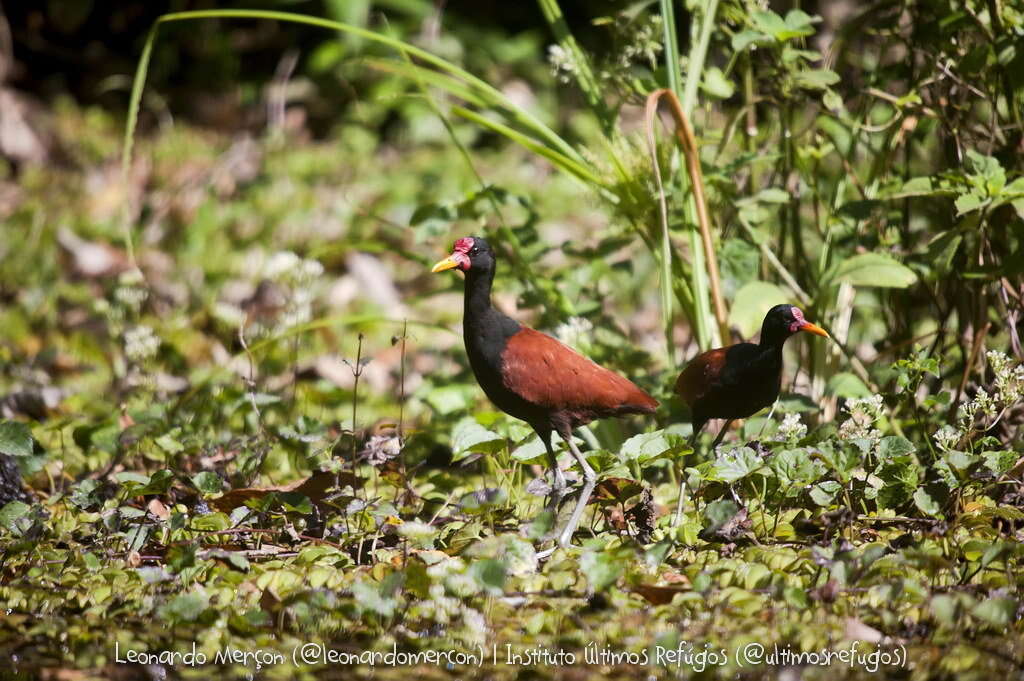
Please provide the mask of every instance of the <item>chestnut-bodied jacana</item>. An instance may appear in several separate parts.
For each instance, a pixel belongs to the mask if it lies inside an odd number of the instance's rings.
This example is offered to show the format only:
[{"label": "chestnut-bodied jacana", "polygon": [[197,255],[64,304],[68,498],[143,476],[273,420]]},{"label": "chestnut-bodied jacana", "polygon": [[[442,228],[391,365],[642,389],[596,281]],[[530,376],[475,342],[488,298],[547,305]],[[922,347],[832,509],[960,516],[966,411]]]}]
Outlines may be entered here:
[{"label": "chestnut-bodied jacana", "polygon": [[[554,475],[553,491],[560,497],[567,486],[550,441],[553,431],[563,439],[580,467],[586,482],[580,502],[585,502],[596,480],[594,472],[573,441],[572,430],[599,418],[654,413],[658,402],[630,381],[598,365],[552,337],[522,325],[493,307],[491,293],[497,260],[489,244],[479,236],[457,239],[450,256],[433,266],[433,273],[457,268],[465,273],[463,334],[470,365],[478,382],[490,400],[503,411],[528,423],[544,443]],[[558,540],[561,546],[567,545],[583,511],[580,503]]]},{"label": "chestnut-bodied jacana", "polygon": [[694,358],[678,376],[673,389],[692,409],[693,443],[710,418],[727,419],[711,446],[713,452],[734,420],[748,417],[775,402],[780,392],[782,379],[783,345],[788,338],[801,330],[828,338],[828,332],[807,321],[799,307],[783,304],[774,306],[767,312],[762,325],[759,343],[740,343],[707,351]]}]

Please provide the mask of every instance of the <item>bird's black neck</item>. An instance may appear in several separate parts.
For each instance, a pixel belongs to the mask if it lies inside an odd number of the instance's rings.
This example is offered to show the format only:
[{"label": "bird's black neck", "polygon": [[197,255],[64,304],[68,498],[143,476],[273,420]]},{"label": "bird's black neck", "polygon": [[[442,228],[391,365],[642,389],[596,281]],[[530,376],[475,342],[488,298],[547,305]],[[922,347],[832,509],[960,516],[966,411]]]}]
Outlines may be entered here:
[{"label": "bird's black neck", "polygon": [[494,275],[494,270],[477,270],[469,269],[465,282],[464,307],[464,338],[471,360],[476,368],[478,360],[485,359],[490,365],[498,362],[508,338],[521,328],[519,324],[493,307],[491,300],[491,292]]},{"label": "bird's black neck", "polygon": [[481,271],[470,269],[466,274],[464,300],[464,325],[468,328],[482,322],[494,312],[491,300],[491,293],[494,276],[494,269]]},{"label": "bird's black neck", "polygon": [[763,350],[772,350],[781,353],[784,344],[791,334],[784,329],[779,329],[778,327],[765,325],[762,328],[759,345]]}]

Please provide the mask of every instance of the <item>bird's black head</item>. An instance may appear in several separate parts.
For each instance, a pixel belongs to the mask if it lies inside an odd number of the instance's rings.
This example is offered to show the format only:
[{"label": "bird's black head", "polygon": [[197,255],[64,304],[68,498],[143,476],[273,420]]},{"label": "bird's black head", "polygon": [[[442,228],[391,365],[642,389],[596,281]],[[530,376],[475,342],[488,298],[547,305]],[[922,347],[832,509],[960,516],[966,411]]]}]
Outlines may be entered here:
[{"label": "bird's black head", "polygon": [[775,306],[768,311],[763,322],[760,342],[762,346],[780,344],[792,335],[800,331],[805,331],[828,338],[828,333],[818,326],[807,321],[799,308],[790,305],[782,304]]},{"label": "bird's black head", "polygon": [[489,245],[482,237],[464,237],[457,240],[454,245],[452,254],[432,267],[432,272],[439,272],[456,268],[466,272],[472,271],[478,273],[493,271],[495,264],[495,256]]}]

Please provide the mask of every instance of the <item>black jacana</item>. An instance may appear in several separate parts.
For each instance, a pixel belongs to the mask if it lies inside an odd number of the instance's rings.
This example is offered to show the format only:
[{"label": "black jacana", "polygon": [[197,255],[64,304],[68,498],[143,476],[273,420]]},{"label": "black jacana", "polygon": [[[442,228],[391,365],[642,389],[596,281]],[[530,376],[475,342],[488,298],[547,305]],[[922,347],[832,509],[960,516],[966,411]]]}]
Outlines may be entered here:
[{"label": "black jacana", "polygon": [[[503,411],[528,423],[544,443],[554,475],[553,491],[560,497],[567,486],[550,441],[553,431],[564,440],[580,468],[586,482],[580,502],[585,502],[596,480],[594,472],[573,441],[572,430],[599,418],[653,413],[659,403],[630,381],[598,365],[552,337],[522,325],[494,308],[491,302],[491,292],[497,260],[489,244],[481,237],[465,237],[456,241],[450,256],[433,266],[433,273],[457,268],[465,273],[463,336],[470,365],[478,382],[490,400]],[[558,542],[567,546],[583,510],[579,503]]]}]

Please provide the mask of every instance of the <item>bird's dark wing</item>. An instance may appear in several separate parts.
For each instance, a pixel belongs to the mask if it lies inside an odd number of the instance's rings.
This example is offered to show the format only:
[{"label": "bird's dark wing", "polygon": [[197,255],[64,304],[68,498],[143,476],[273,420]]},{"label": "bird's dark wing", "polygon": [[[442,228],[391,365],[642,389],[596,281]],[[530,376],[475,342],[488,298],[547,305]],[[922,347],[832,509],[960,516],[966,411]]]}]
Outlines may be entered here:
[{"label": "bird's dark wing", "polygon": [[743,390],[744,367],[757,355],[758,346],[750,343],[741,343],[735,345],[709,350],[695,357],[680,374],[675,384],[675,391],[692,408],[697,401],[724,390]]},{"label": "bird's dark wing", "polygon": [[706,394],[724,368],[726,360],[727,348],[717,348],[705,352],[694,358],[679,375],[674,386],[675,391],[691,408],[702,397]]},{"label": "bird's dark wing", "polygon": [[658,405],[657,401],[627,379],[598,365],[552,337],[524,326],[520,331],[509,338],[502,354],[502,376],[506,387],[528,402],[546,409],[586,410],[601,414],[627,413],[653,413]]}]

